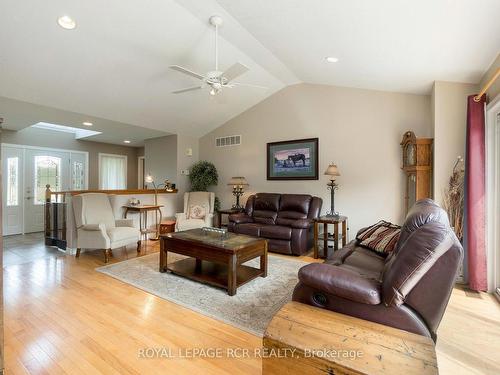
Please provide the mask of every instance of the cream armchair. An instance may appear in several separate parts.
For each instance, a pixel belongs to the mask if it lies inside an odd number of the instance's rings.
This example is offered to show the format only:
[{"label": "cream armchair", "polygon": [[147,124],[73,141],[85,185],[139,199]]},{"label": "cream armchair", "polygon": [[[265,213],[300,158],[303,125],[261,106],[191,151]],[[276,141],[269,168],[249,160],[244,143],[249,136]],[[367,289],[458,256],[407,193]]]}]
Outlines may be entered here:
[{"label": "cream armchair", "polygon": [[131,243],[137,243],[137,250],[139,253],[141,243],[139,229],[134,227],[132,219],[115,219],[109,199],[107,194],[99,193],[84,193],[73,196],[73,208],[77,230],[77,248],[76,257],[78,258],[82,248],[95,249],[103,249],[106,263],[108,262],[112,249],[120,248]]},{"label": "cream armchair", "polygon": [[[184,212],[176,214],[176,231],[181,231],[209,226],[213,226],[213,218],[214,208],[215,194],[211,192],[186,192],[184,195]],[[205,208],[206,212],[204,219],[189,218],[190,209],[193,206],[201,206]]]}]

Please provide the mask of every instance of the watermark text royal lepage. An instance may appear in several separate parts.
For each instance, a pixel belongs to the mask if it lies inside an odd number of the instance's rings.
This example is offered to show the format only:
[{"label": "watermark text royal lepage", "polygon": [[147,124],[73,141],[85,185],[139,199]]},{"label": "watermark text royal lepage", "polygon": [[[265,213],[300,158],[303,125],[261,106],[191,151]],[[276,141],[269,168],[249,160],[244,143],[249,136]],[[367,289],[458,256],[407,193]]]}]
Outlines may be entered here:
[{"label": "watermark text royal lepage", "polygon": [[[213,347],[203,348],[199,347],[187,348],[151,347],[138,349],[138,358],[145,359],[181,359],[210,358],[214,359],[221,358],[289,358],[298,357],[298,353],[296,353],[296,349],[288,348],[275,349],[271,348],[256,348],[252,349],[244,348],[227,348]],[[348,350],[320,349],[306,349],[303,354],[304,357],[343,358],[355,359],[363,356],[362,351]]]}]

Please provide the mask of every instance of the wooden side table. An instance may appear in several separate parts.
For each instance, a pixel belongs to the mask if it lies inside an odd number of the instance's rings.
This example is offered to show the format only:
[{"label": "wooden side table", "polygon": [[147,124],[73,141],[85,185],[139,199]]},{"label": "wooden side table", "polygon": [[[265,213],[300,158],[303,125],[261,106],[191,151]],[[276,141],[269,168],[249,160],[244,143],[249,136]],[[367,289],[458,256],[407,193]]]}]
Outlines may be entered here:
[{"label": "wooden side table", "polygon": [[170,233],[175,232],[175,228],[176,220],[165,220],[160,223],[160,235],[166,234]]},{"label": "wooden side table", "polygon": [[245,210],[243,208],[239,209],[235,208],[232,208],[228,209],[222,209],[217,211],[218,222],[217,224],[220,229],[222,226],[222,215],[229,215],[242,212]]},{"label": "wooden side table", "polygon": [[[141,235],[141,242],[143,238],[146,242],[148,238],[148,233],[156,233],[156,240],[159,236],[159,225],[162,219],[161,214],[162,216],[161,209],[162,205],[137,205],[135,206],[128,205],[124,206],[125,210],[124,217],[126,219],[129,212],[135,212],[139,213],[139,224]],[[152,230],[148,229],[148,211],[156,211],[159,215],[159,220],[157,215],[156,229]]]},{"label": "wooden side table", "polygon": [[[333,223],[334,229],[334,233],[333,237],[334,245],[334,251],[338,249],[338,242],[340,238],[342,241],[342,246],[345,246],[347,241],[347,222],[348,218],[345,216],[321,216],[314,220],[314,258],[317,259],[318,257],[318,253],[319,227],[322,223],[323,227],[323,235],[324,253],[324,257],[327,258],[328,256],[328,225]],[[339,234],[339,224],[342,224],[342,232],[343,233]]]}]

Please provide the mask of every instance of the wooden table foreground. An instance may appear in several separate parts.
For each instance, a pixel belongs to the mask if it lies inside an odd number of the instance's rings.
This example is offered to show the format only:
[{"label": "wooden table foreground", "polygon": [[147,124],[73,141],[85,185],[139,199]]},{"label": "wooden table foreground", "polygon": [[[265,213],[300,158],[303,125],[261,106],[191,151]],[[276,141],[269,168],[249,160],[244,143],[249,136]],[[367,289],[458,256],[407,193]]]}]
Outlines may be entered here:
[{"label": "wooden table foreground", "polygon": [[267,355],[263,359],[263,375],[320,374],[388,374],[421,375],[438,373],[434,342],[429,338],[379,324],[295,302],[289,302],[274,316],[265,333],[263,343]]}]

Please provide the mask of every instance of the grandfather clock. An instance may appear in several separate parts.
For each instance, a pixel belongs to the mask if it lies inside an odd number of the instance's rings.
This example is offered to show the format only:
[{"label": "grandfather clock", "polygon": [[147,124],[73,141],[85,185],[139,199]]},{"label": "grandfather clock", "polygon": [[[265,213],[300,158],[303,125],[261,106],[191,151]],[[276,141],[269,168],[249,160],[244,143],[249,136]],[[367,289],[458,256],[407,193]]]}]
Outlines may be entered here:
[{"label": "grandfather clock", "polygon": [[405,204],[405,215],[415,202],[420,199],[432,197],[432,164],[433,160],[432,155],[433,138],[416,138],[415,134],[411,131],[406,131],[401,142],[402,152],[402,168],[406,175]]}]

